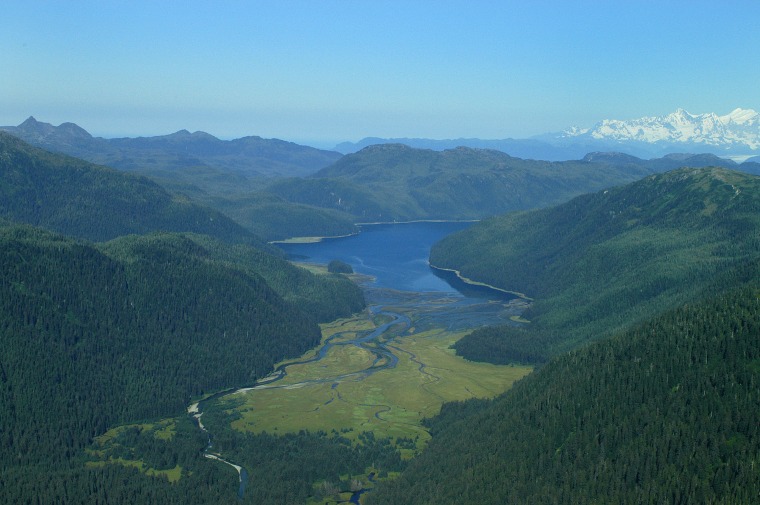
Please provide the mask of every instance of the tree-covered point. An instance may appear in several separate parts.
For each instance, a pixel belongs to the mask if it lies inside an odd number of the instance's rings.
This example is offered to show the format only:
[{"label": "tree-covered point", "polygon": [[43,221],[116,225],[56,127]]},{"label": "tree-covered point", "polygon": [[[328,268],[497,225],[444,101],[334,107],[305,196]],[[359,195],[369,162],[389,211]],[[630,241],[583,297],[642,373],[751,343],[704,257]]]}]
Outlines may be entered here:
[{"label": "tree-covered point", "polygon": [[216,262],[255,278],[261,277],[269,287],[291,305],[293,311],[307,314],[317,322],[326,322],[348,316],[365,308],[364,294],[357,285],[341,276],[329,275],[316,275],[287,261],[279,254],[274,254],[246,244],[227,244],[208,236],[192,234],[154,234],[145,236],[129,236],[119,238],[99,246],[102,250],[127,262],[147,246],[150,250],[155,244],[172,244],[207,262]]},{"label": "tree-covered point", "polygon": [[760,494],[760,425],[756,422],[760,406],[760,346],[760,290],[757,276],[754,283],[705,301],[680,307],[626,332],[555,359],[520,382],[511,390],[495,400],[445,405],[440,415],[430,422],[433,439],[426,450],[412,462],[400,478],[380,486],[366,500],[374,505],[489,503],[531,504],[538,503],[605,503],[628,504],[685,503],[756,503]]},{"label": "tree-covered point", "polygon": [[130,233],[147,233],[153,231],[183,231],[207,234],[229,242],[243,241],[264,246],[251,232],[218,211],[198,205],[181,196],[170,194],[155,182],[64,155],[54,154],[31,146],[4,132],[0,132],[0,216],[10,220],[42,227],[68,235],[95,241],[107,240]]},{"label": "tree-covered point", "polygon": [[291,202],[280,196],[260,191],[239,196],[227,196],[201,200],[210,206],[224,213],[257,235],[269,241],[281,240],[294,237],[327,236],[342,236],[358,232],[354,216],[338,210]]},{"label": "tree-covered point", "polygon": [[328,271],[332,273],[343,274],[350,274],[354,273],[353,268],[348,264],[340,260],[335,259],[330,261],[327,266]]},{"label": "tree-covered point", "polygon": [[525,315],[529,325],[482,329],[462,339],[456,346],[463,356],[501,361],[541,361],[593,339],[599,338],[694,298],[735,285],[744,274],[743,266],[760,256],[760,177],[718,168],[682,169],[648,177],[635,183],[576,198],[567,203],[547,209],[510,214],[485,220],[434,245],[430,257],[432,265],[459,270],[463,276],[506,289],[523,293],[535,300]]}]

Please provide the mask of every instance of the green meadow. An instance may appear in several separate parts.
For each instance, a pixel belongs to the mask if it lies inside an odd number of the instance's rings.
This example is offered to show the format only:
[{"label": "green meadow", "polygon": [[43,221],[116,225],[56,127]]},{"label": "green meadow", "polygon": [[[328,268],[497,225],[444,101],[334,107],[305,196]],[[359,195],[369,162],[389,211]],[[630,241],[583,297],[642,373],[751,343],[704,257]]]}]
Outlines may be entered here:
[{"label": "green meadow", "polygon": [[146,475],[164,478],[173,483],[181,479],[183,468],[174,462],[160,461],[155,458],[142,458],[135,449],[140,443],[140,439],[147,440],[158,445],[172,441],[176,434],[177,424],[176,419],[164,419],[154,423],[133,424],[118,426],[95,438],[91,447],[86,450],[88,460],[84,464],[90,468],[101,467],[108,464],[114,464],[135,468]]},{"label": "green meadow", "polygon": [[[533,367],[519,366],[502,366],[468,361],[456,356],[450,346],[466,333],[433,328],[418,332],[412,327],[402,334],[379,337],[399,360],[394,368],[382,369],[368,375],[363,373],[377,358],[373,352],[354,344],[336,345],[320,360],[307,363],[296,363],[315,356],[313,350],[298,359],[291,360],[285,377],[271,385],[242,391],[219,400],[233,419],[231,428],[243,432],[281,434],[308,431],[338,432],[356,442],[360,433],[371,431],[377,437],[386,437],[393,441],[406,457],[410,457],[424,446],[430,437],[422,423],[423,419],[437,414],[444,402],[465,400],[471,398],[491,398],[509,389],[513,383],[530,372]],[[365,313],[350,319],[343,319],[322,326],[323,342],[337,333],[342,340],[352,340],[358,333],[373,329],[377,323]],[[396,443],[401,439],[408,441],[402,445]],[[410,447],[409,438],[415,442]]]}]

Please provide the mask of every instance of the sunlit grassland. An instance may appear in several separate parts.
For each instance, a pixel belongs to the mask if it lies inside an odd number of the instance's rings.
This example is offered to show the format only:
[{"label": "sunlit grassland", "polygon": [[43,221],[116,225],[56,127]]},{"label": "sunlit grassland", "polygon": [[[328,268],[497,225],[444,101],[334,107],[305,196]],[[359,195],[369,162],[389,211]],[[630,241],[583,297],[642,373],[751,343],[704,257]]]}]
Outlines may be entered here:
[{"label": "sunlit grassland", "polygon": [[[312,363],[294,364],[287,367],[287,376],[267,388],[250,390],[224,398],[230,413],[237,417],[231,424],[234,429],[245,432],[282,434],[301,430],[330,432],[334,430],[354,441],[362,431],[372,431],[376,437],[403,438],[415,440],[417,450],[421,449],[430,437],[421,420],[436,414],[444,402],[493,397],[509,389],[513,383],[531,371],[532,367],[506,366],[470,362],[456,356],[450,346],[466,332],[454,333],[435,328],[426,331],[399,336],[385,343],[399,359],[395,368],[380,370],[369,375],[362,374],[375,359],[375,354],[354,344],[335,345],[323,359]],[[375,323],[365,314],[352,319],[346,319],[322,326],[324,340],[342,331],[339,339],[350,340],[360,332],[372,329]],[[315,351],[311,351],[295,362],[314,356]],[[406,449],[407,456],[415,451]]]},{"label": "sunlit grassland", "polygon": [[164,469],[157,469],[152,467],[143,460],[126,458],[122,455],[129,452],[129,447],[123,447],[120,438],[124,434],[129,430],[137,430],[152,435],[155,439],[167,441],[171,440],[176,434],[176,419],[165,419],[152,423],[131,424],[118,426],[95,438],[91,447],[86,449],[86,453],[91,460],[84,463],[89,467],[99,467],[109,464],[115,464],[136,468],[141,472],[149,476],[162,477],[173,483],[178,481],[182,475],[182,468],[179,464],[172,468]]},{"label": "sunlit grassland", "polygon": [[161,477],[166,479],[171,483],[179,481],[182,475],[182,467],[178,465],[171,469],[164,470],[160,470],[148,467],[142,460],[129,460],[121,458],[109,458],[108,460],[98,461],[89,461],[85,463],[86,466],[91,468],[104,466],[107,464],[117,464],[129,467],[133,467],[137,469],[141,472],[149,476],[156,477]]},{"label": "sunlit grassland", "polygon": [[94,446],[105,447],[113,443],[118,436],[130,428],[137,428],[143,431],[151,432],[155,438],[163,440],[171,440],[176,432],[176,421],[172,418],[160,420],[154,423],[142,423],[122,425],[112,428],[94,439]]}]

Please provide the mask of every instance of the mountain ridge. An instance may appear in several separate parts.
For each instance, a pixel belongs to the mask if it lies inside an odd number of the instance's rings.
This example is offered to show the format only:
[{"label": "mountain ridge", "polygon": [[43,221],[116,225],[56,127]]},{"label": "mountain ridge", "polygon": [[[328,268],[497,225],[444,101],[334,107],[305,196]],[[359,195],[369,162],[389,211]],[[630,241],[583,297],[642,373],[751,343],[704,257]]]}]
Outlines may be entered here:
[{"label": "mountain ridge", "polygon": [[560,133],[558,138],[592,138],[598,140],[631,141],[655,144],[692,144],[743,149],[754,152],[760,149],[760,114],[753,110],[737,108],[727,114],[720,116],[712,112],[700,114],[692,114],[681,107],[665,116],[650,116],[626,121],[611,119],[604,119],[590,128],[572,127]]},{"label": "mountain ridge", "polygon": [[94,137],[84,129],[74,123],[66,122],[58,126],[39,121],[31,116],[17,126],[5,126],[1,129],[37,147],[78,157],[91,162],[125,170],[150,167],[168,168],[174,170],[203,166],[218,170],[222,169],[252,177],[285,176],[306,175],[328,165],[341,157],[340,153],[305,146],[282,140],[249,136],[231,140],[222,140],[206,132],[182,130],[166,135],[147,137],[133,137],[111,138]]},{"label": "mountain ridge", "polygon": [[645,166],[600,164],[580,161],[554,162],[516,158],[498,150],[461,147],[439,151],[409,147],[403,144],[381,144],[367,147],[356,153],[350,154],[307,178],[274,181],[267,190],[291,202],[338,210],[352,215],[360,222],[387,222],[426,219],[477,219],[512,210],[522,210],[556,203],[585,192],[635,180],[653,172]]},{"label": "mountain ridge", "polygon": [[108,240],[121,235],[154,231],[183,231],[207,234],[228,242],[245,242],[265,246],[259,238],[220,212],[194,203],[180,196],[172,195],[148,178],[97,165],[66,155],[52,153],[33,146],[6,132],[0,133],[0,216],[18,222],[42,227],[62,233],[94,241]]},{"label": "mountain ridge", "polygon": [[647,158],[661,157],[674,152],[704,152],[743,159],[760,153],[760,115],[753,109],[736,108],[723,116],[714,113],[692,114],[681,108],[671,113],[660,117],[646,117],[627,121],[603,119],[591,127],[571,126],[560,132],[550,132],[523,139],[508,138],[496,139],[463,138],[455,139],[399,138],[366,137],[356,142],[343,142],[336,145],[334,149],[344,154],[354,153],[369,145],[385,143],[402,143],[414,147],[438,150],[450,149],[459,146],[496,149],[518,157],[553,161],[578,160],[591,151],[621,151],[638,157]]}]

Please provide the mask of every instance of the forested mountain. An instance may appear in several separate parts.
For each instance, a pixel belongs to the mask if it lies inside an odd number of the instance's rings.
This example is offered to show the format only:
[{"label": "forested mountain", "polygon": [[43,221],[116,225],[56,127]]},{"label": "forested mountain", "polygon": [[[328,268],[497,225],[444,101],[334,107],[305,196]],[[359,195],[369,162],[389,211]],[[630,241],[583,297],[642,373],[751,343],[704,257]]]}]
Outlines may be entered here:
[{"label": "forested mountain", "polygon": [[[99,434],[115,424],[182,414],[191,397],[230,386],[247,384],[270,372],[275,361],[300,354],[320,341],[320,333],[316,321],[348,314],[365,306],[360,290],[344,279],[335,277],[320,278],[291,266],[283,267],[284,261],[242,244],[232,248],[210,238],[169,234],[124,237],[102,245],[78,241],[35,228],[5,224],[0,230],[0,346],[0,500],[7,503],[36,497],[46,502],[80,502],[90,498],[100,479],[115,479],[120,483],[106,495],[113,497],[139,486],[140,476],[127,470],[85,469],[82,450]],[[188,441],[181,444],[196,460],[205,442],[190,434]],[[80,498],[52,500],[50,494],[63,490]]]},{"label": "forested mountain", "polygon": [[[94,137],[76,124],[66,123],[56,126],[30,118],[19,125],[0,128],[35,146],[54,152],[62,153],[116,169],[147,177],[173,194],[177,202],[187,198],[225,213],[246,229],[268,240],[308,235],[341,235],[353,230],[353,224],[347,216],[308,206],[293,204],[269,194],[260,194],[261,187],[271,178],[305,176],[329,165],[341,157],[340,153],[322,150],[276,139],[268,139],[252,136],[226,141],[203,132],[191,133],[184,130],[165,136],[109,139]],[[87,237],[100,240],[108,237]]]},{"label": "forested mountain", "polygon": [[289,201],[343,211],[362,221],[399,221],[419,219],[476,219],[508,211],[540,207],[563,201],[582,193],[638,179],[653,172],[646,167],[628,166],[620,167],[579,161],[555,163],[514,158],[499,151],[461,148],[441,152],[412,148],[398,144],[369,146],[355,154],[345,156],[332,165],[307,178],[277,181],[266,189]]},{"label": "forested mountain", "polygon": [[264,191],[259,191],[254,193],[216,197],[205,200],[209,206],[219,210],[257,235],[270,241],[280,240],[295,237],[320,236],[341,236],[359,232],[353,215],[337,210],[290,202],[281,196]]},{"label": "forested mountain", "polygon": [[243,241],[262,244],[249,231],[219,212],[196,204],[183,197],[171,195],[159,185],[146,178],[131,175],[64,155],[55,154],[33,147],[6,133],[0,131],[0,217],[57,231],[64,234],[96,241],[100,241],[131,233],[145,233],[153,231],[185,231],[206,234],[228,241]]},{"label": "forested mountain", "polygon": [[656,504],[663,503],[756,503],[760,494],[760,428],[756,420],[760,405],[760,348],[757,341],[760,334],[760,272],[754,263],[755,281],[705,301],[675,309],[617,336],[557,358],[517,384],[497,400],[449,404],[430,422],[433,441],[399,478],[382,485],[367,498],[372,505],[491,503],[529,504],[574,503]]},{"label": "forested mountain", "polygon": [[579,197],[553,208],[494,217],[445,239],[431,248],[431,264],[460,271],[465,277],[524,294],[536,300],[524,316],[532,323],[518,327],[490,328],[475,332],[457,343],[458,352],[470,358],[503,361],[544,361],[550,356],[621,329],[669,308],[732,284],[741,276],[740,267],[760,255],[760,177],[718,168],[681,169],[648,177],[635,183]]},{"label": "forested mountain", "polygon": [[[246,275],[263,278],[270,287],[287,302],[291,304],[295,312],[303,312],[318,322],[328,322],[361,311],[366,306],[362,290],[353,282],[341,275],[316,275],[305,269],[295,266],[278,254],[272,254],[261,249],[244,244],[228,244],[207,236],[200,235],[182,234],[181,238],[170,235],[160,236],[185,241],[199,256],[208,260],[222,263],[228,267],[242,271]],[[134,249],[145,248],[145,242],[152,245],[156,240],[156,235],[143,238],[133,236],[116,239],[100,246],[104,251],[117,253],[128,261]]]},{"label": "forested mountain", "polygon": [[[373,145],[343,158],[337,152],[323,151],[273,139],[253,137],[224,141],[205,133],[182,131],[159,137],[110,139],[96,138],[72,122],[56,126],[30,119],[18,126],[3,128],[31,144],[151,178],[172,194],[160,197],[172,200],[172,206],[192,207],[195,231],[211,233],[197,228],[208,219],[197,207],[188,205],[188,199],[220,211],[250,232],[272,241],[297,236],[335,236],[356,232],[355,222],[431,219],[477,219],[513,210],[536,208],[558,203],[580,194],[639,179],[646,175],[685,166],[721,166],[760,173],[756,163],[740,164],[710,155],[670,155],[648,161],[618,153],[592,153],[577,161],[551,162],[516,158],[499,151],[434,143],[428,146],[434,149],[451,148],[441,151],[408,147],[400,144]],[[157,229],[190,230],[187,223],[181,228],[153,219]],[[482,147],[501,147],[511,153],[510,144],[468,143]],[[108,219],[117,228],[128,226],[119,219]],[[82,235],[100,241],[111,237]],[[130,222],[137,233],[147,231]],[[125,199],[115,191],[115,202]],[[129,216],[129,207],[119,214]],[[67,234],[73,230],[56,228]]]}]

